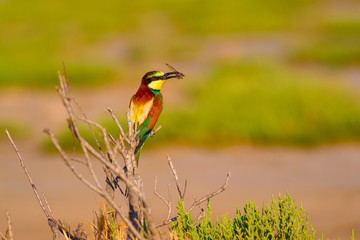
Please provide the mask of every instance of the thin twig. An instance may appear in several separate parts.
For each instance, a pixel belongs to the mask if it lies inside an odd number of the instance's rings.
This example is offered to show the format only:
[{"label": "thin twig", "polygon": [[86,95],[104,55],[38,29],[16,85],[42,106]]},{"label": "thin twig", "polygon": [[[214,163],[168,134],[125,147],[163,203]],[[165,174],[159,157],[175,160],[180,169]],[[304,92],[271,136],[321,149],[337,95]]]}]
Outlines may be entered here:
[{"label": "thin twig", "polygon": [[70,158],[73,162],[77,162],[86,166],[88,166],[86,162],[79,158],[73,157]]},{"label": "thin twig", "polygon": [[169,155],[167,154],[168,163],[174,176],[176,184],[177,189],[181,200],[185,199],[184,198],[186,189],[187,181],[185,181],[185,186],[183,191],[181,191],[181,188],[179,178],[177,174],[176,170],[173,164]]},{"label": "thin twig", "polygon": [[200,212],[197,218],[196,219],[196,223],[200,223],[201,221],[205,216],[205,212],[203,208],[200,208]]},{"label": "thin twig", "polygon": [[13,240],[13,235],[11,223],[10,214],[9,212],[6,212],[7,216],[8,233],[8,235],[9,239],[7,240]]},{"label": "thin twig", "polygon": [[[89,171],[90,172],[93,179],[96,184],[97,188],[101,188],[101,186],[98,179],[96,174],[92,166],[92,165],[89,154],[88,150],[83,143],[87,141],[85,140],[79,135],[79,139],[81,146],[87,165],[87,167]],[[104,156],[103,158],[105,158]]]},{"label": "thin twig", "polygon": [[7,240],[5,236],[5,235],[0,232],[0,239],[3,240]]},{"label": "thin twig", "polygon": [[132,137],[134,138],[135,134],[134,133],[134,125],[131,120],[131,115],[130,111],[127,111],[127,116],[128,130],[129,144],[131,144],[131,141],[135,140],[130,138]]},{"label": "thin twig", "polygon": [[50,206],[45,195],[46,194],[42,194],[44,201],[46,205],[48,211],[50,215],[54,220],[55,218],[53,214]]},{"label": "thin twig", "polygon": [[107,107],[106,108],[110,114],[118,128],[119,128],[120,134],[120,139],[122,139],[122,138],[126,140],[127,143],[130,143],[129,139],[127,138],[125,133],[117,118],[113,112],[111,108]]},{"label": "thin twig", "polygon": [[85,118],[81,118],[79,119],[89,124],[90,125],[96,126],[101,132],[102,133],[102,137],[105,143],[107,152],[109,153],[111,161],[112,163],[115,159],[115,154],[110,145],[110,144],[109,140],[108,135],[105,128],[99,124],[93,121],[89,120]]},{"label": "thin twig", "polygon": [[53,240],[55,240],[59,239],[58,232],[59,227],[57,223],[56,221],[55,223],[55,218],[53,214],[50,206],[45,195],[46,194],[42,194],[44,201],[46,205],[47,209],[49,213],[52,218],[48,218],[48,224],[50,227],[52,231],[53,235]]},{"label": "thin twig", "polygon": [[171,197],[170,184],[168,184],[168,191],[169,197],[168,195],[168,200],[167,200],[157,192],[157,177],[156,175],[155,181],[154,194],[160,198],[165,204],[168,208],[168,213],[166,219],[162,222],[167,222],[170,218],[172,208]]},{"label": "thin twig", "polygon": [[149,137],[153,137],[155,134],[156,133],[163,127],[160,125],[159,126],[152,130],[149,136]]},{"label": "thin twig", "polygon": [[[88,126],[93,137],[97,145],[99,150],[103,156],[104,158],[105,156],[105,154],[103,152],[99,142],[96,137],[95,135],[92,127],[91,124],[88,123]],[[73,96],[72,98],[71,98],[73,102],[75,102],[76,105],[82,114],[85,119],[87,119],[87,117],[85,113],[78,102]]]},{"label": "thin twig", "polygon": [[49,218],[51,217],[45,207],[42,201],[35,185],[33,182],[31,177],[27,169],[20,153],[16,145],[7,129],[5,129],[5,131],[20,161],[20,163],[31,185],[34,193],[41,207],[47,218]]},{"label": "thin twig", "polygon": [[124,160],[126,153],[126,147],[121,145],[124,143],[120,143],[116,140],[115,139],[110,133],[108,133],[108,137],[109,137],[111,143],[113,144],[114,148],[114,152],[119,152],[122,156]]}]

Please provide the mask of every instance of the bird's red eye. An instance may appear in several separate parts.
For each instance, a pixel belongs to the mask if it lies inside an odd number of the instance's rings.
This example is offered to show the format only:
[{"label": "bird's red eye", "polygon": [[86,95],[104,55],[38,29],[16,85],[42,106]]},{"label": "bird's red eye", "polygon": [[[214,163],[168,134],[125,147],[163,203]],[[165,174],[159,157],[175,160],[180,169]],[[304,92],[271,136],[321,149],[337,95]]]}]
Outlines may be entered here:
[{"label": "bird's red eye", "polygon": [[155,81],[156,77],[155,76],[151,78],[153,78]]}]

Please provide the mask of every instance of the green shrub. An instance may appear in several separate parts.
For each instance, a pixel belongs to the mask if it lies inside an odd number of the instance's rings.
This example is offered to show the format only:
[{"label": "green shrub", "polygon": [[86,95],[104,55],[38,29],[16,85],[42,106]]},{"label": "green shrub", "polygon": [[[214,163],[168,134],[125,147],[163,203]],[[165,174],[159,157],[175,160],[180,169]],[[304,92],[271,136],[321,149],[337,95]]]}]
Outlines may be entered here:
[{"label": "green shrub", "polygon": [[[177,208],[178,216],[177,220],[173,222],[170,230],[176,233],[178,239],[204,239],[208,240],[213,239],[257,239],[278,240],[282,239],[311,240],[315,239],[315,231],[309,222],[308,215],[300,204],[300,209],[295,205],[295,201],[288,194],[282,197],[279,193],[278,202],[273,199],[269,205],[263,205],[262,210],[258,209],[254,202],[247,202],[242,213],[237,207],[234,218],[228,218],[227,215],[223,215],[214,222],[211,217],[211,208],[209,202],[205,211],[205,215],[199,224],[192,217],[191,212],[187,213],[183,202],[179,200]],[[354,231],[351,238],[354,239]]]}]

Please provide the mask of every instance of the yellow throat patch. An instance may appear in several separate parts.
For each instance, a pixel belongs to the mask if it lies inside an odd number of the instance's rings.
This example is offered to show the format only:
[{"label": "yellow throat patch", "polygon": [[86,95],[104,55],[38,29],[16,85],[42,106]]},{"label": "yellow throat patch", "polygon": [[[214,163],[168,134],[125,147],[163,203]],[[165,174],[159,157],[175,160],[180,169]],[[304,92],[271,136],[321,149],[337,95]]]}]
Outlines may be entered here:
[{"label": "yellow throat patch", "polygon": [[152,81],[149,85],[148,83],[148,87],[154,90],[161,90],[162,85],[164,84],[165,80],[159,80],[155,81]]}]

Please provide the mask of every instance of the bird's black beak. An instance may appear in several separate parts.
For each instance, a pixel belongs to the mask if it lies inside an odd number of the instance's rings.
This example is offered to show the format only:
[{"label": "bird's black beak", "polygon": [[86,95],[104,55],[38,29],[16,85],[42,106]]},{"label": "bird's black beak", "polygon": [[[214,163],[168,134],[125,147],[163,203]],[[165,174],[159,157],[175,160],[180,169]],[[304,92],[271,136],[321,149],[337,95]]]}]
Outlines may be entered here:
[{"label": "bird's black beak", "polygon": [[175,71],[176,72],[171,72],[165,73],[163,77],[161,78],[164,80],[166,80],[172,78],[182,79],[185,75],[182,73]]}]

